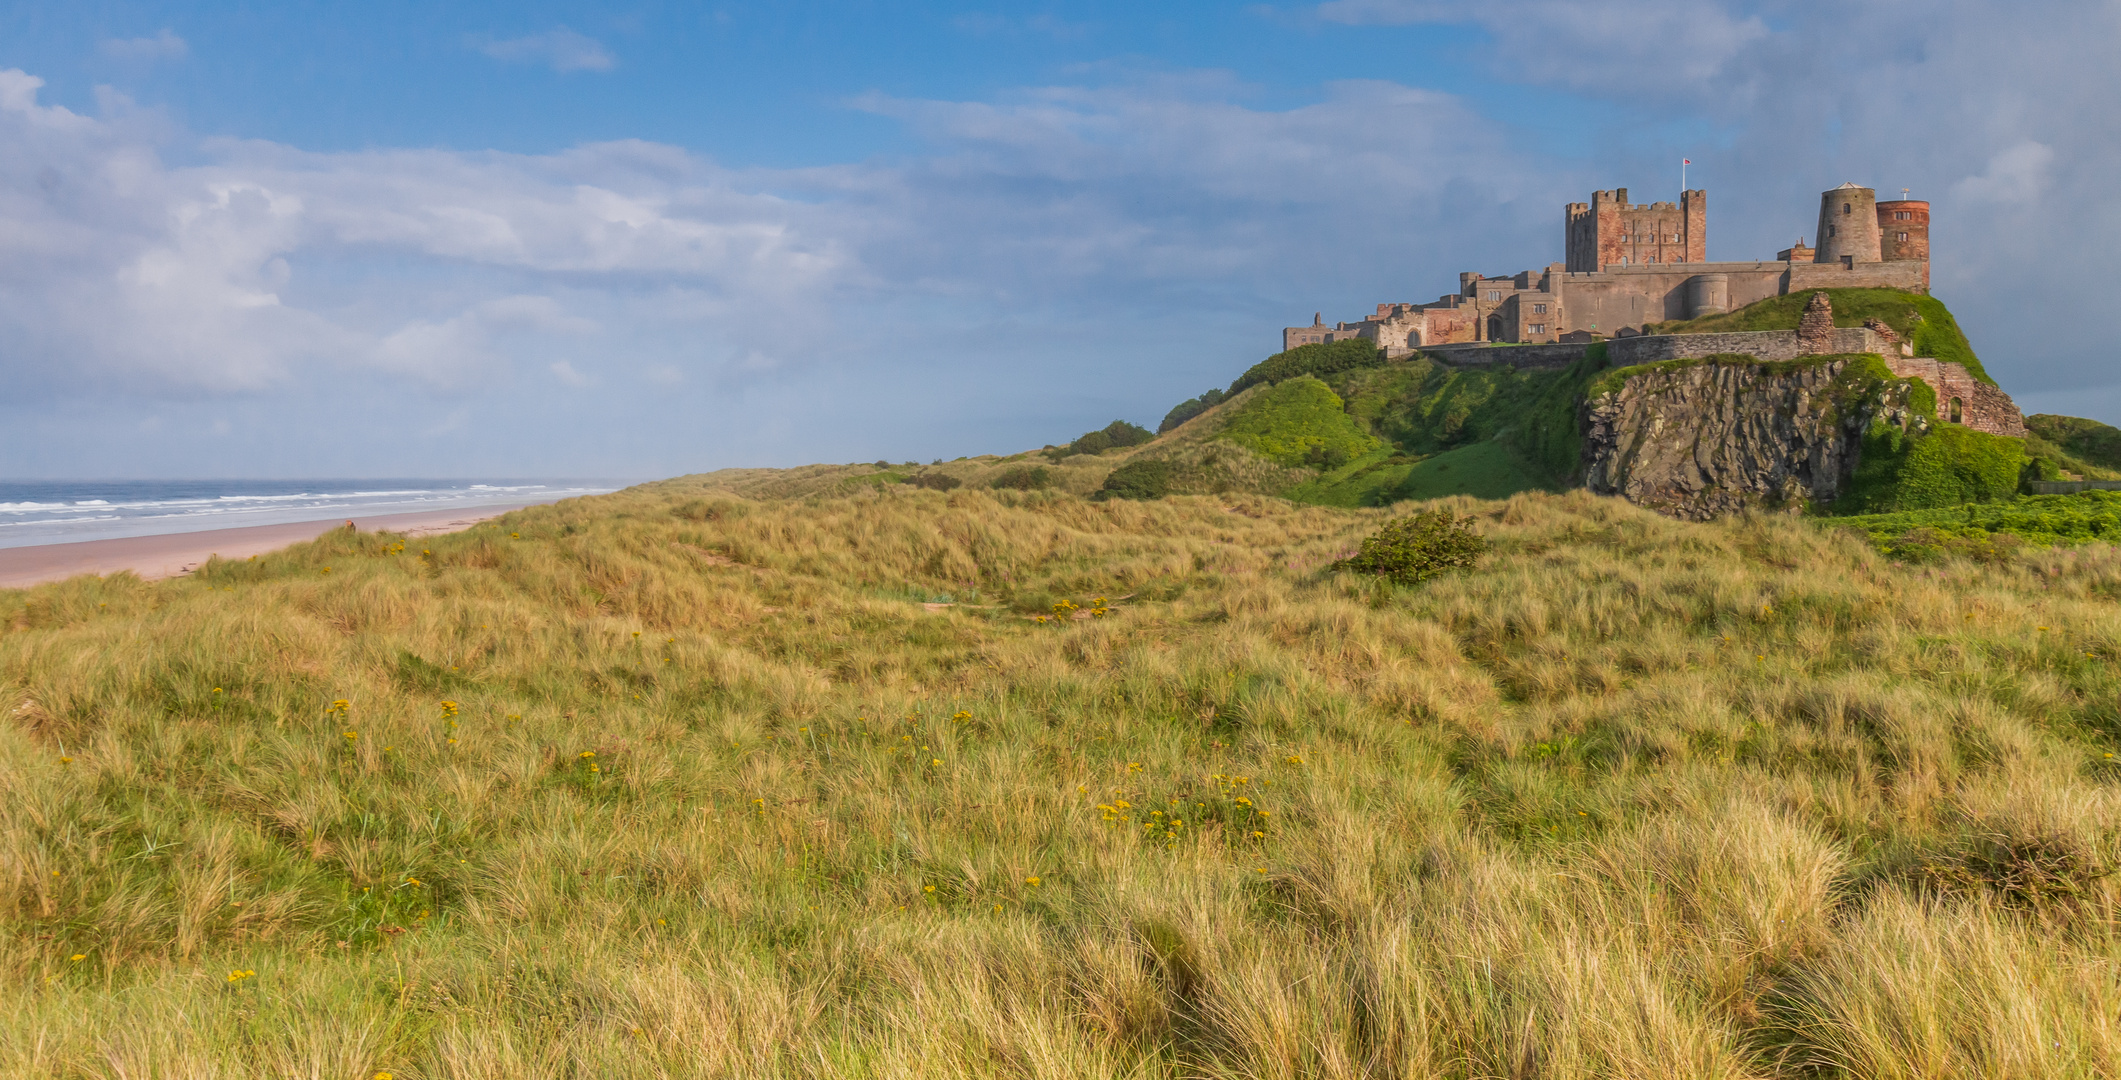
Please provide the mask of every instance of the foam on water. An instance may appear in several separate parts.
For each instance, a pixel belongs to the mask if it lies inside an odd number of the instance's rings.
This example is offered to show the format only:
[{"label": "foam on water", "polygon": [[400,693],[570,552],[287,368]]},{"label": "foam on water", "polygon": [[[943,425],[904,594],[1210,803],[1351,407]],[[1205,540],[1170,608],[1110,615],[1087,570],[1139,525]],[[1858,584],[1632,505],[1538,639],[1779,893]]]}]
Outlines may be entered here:
[{"label": "foam on water", "polygon": [[528,502],[543,502],[615,490],[624,482],[571,480],[311,480],[275,481],[0,481],[0,548],[294,522],[463,509]]}]

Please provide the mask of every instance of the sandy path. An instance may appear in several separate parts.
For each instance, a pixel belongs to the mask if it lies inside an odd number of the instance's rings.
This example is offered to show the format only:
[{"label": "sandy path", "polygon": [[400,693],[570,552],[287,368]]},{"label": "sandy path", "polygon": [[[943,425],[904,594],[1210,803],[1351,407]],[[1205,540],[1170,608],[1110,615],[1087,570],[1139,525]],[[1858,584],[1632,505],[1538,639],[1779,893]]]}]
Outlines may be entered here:
[{"label": "sandy path", "polygon": [[[316,538],[335,528],[343,528],[348,518],[266,525],[206,531],[30,546],[0,549],[0,588],[20,588],[86,573],[107,574],[130,570],[149,580],[188,574],[216,554],[226,558],[245,558]],[[440,511],[351,518],[364,531],[388,530],[418,536],[454,532],[535,502]]]}]

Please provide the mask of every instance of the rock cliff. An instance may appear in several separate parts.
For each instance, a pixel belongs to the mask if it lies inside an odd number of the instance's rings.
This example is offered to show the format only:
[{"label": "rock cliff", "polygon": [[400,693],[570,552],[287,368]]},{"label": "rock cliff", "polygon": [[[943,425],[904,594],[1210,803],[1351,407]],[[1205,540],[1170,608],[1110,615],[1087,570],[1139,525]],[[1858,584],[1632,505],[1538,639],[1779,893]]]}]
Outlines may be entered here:
[{"label": "rock cliff", "polygon": [[1830,503],[1844,492],[1857,465],[1866,429],[1876,419],[1922,431],[1929,421],[1910,407],[1910,384],[1881,370],[1877,358],[1840,356],[1805,362],[1765,363],[1733,356],[1651,366],[1602,382],[1585,401],[1583,454],[1586,487],[1682,518],[1700,520],[1748,508],[1801,510],[1808,502]]}]

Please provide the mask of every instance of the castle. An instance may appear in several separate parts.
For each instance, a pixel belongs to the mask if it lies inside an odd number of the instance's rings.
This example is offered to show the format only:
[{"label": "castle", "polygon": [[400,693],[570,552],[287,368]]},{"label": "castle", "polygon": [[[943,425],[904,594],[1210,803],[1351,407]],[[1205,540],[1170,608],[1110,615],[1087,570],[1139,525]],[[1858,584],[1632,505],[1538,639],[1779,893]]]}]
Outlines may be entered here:
[{"label": "castle", "polygon": [[1706,262],[1706,190],[1683,191],[1679,202],[1627,203],[1627,189],[1594,192],[1590,203],[1569,203],[1565,212],[1565,261],[1503,278],[1462,272],[1458,291],[1427,304],[1387,303],[1360,321],[1285,328],[1283,349],[1360,337],[1375,341],[1390,357],[1404,356],[1423,347],[1456,343],[1559,343],[1639,335],[1649,323],[1693,318],[1738,308],[1765,298],[1814,288],[1889,287],[1927,293],[1929,285],[1929,203],[1919,200],[1877,201],[1874,190],[1849,183],[1823,193],[1813,249],[1799,241],[1767,262]]}]

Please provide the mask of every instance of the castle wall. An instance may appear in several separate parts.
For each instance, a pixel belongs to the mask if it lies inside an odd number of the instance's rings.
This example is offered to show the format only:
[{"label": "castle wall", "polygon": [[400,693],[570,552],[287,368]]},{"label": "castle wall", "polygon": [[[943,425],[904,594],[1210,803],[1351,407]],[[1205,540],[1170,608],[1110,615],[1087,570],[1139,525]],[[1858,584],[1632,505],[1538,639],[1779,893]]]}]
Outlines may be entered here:
[{"label": "castle wall", "polygon": [[1823,262],[1788,264],[1789,273],[1788,292],[1825,288],[1880,287],[1926,292],[1928,287],[1928,265],[1926,261],[1856,262],[1852,266]]},{"label": "castle wall", "polygon": [[1614,266],[1595,274],[1560,275],[1554,287],[1561,296],[1566,331],[1585,331],[1610,338],[1624,329],[1638,331],[1647,323],[1694,318],[1690,281],[1702,273],[1722,276],[1725,306],[1732,309],[1782,294],[1788,264],[1772,262],[1682,264],[1667,266]]}]

